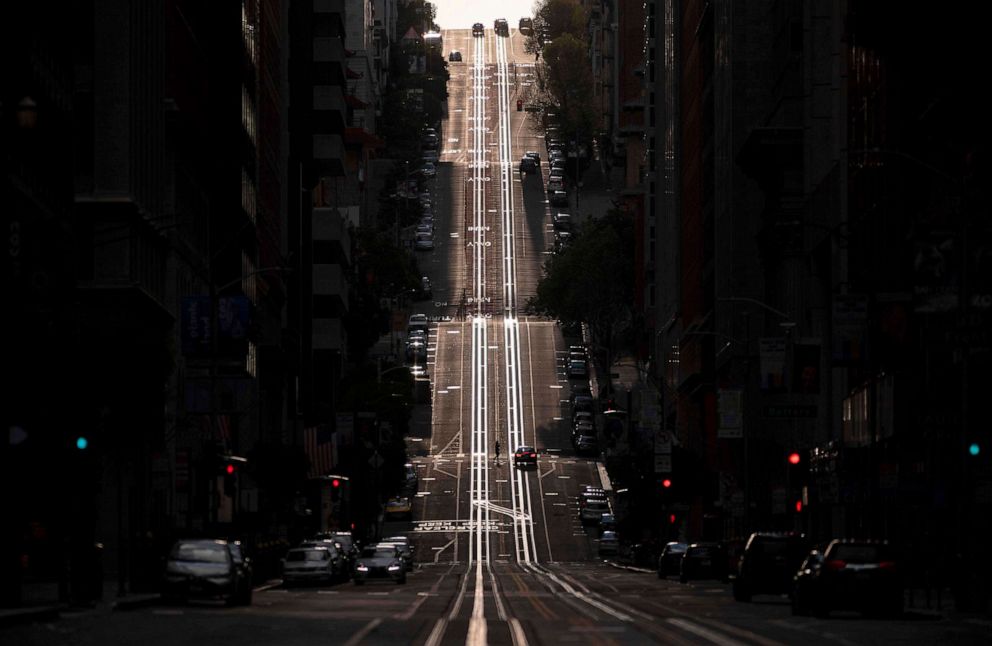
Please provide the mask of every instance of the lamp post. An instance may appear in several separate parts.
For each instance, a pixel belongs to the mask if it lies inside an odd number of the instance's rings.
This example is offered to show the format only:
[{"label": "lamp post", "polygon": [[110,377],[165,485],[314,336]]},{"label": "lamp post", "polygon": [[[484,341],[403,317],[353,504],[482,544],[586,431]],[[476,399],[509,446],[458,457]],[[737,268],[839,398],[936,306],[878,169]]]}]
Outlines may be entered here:
[{"label": "lamp post", "polygon": [[[218,393],[219,368],[218,363],[219,305],[220,293],[255,275],[266,273],[283,272],[291,272],[291,268],[278,266],[261,268],[248,273],[219,286],[215,286],[213,279],[212,263],[211,262],[209,281],[210,293],[209,297],[210,317],[210,366],[209,370],[210,386],[210,418],[212,425],[212,430],[217,431],[220,423],[219,416]],[[232,523],[238,506],[237,493],[235,491],[235,498],[232,502]],[[212,504],[210,513],[216,521],[216,509]],[[228,454],[235,447],[226,447]]]}]

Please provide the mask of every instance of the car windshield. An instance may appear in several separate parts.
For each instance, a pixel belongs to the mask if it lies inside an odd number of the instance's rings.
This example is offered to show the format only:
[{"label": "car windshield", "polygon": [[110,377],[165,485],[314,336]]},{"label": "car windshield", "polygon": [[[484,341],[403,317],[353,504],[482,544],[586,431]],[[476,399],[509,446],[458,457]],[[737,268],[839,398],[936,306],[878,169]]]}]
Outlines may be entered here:
[{"label": "car windshield", "polygon": [[201,562],[224,563],[230,557],[227,546],[221,543],[181,543],[173,548],[170,559],[180,561]]},{"label": "car windshield", "polygon": [[838,560],[850,563],[859,564],[876,563],[886,560],[893,560],[888,550],[887,546],[879,545],[855,544],[837,544],[831,552],[829,558],[831,560]]},{"label": "car windshield", "polygon": [[330,553],[326,550],[320,550],[314,549],[312,550],[293,550],[288,553],[286,558],[286,562],[318,561],[327,560],[330,558]]},{"label": "car windshield", "polygon": [[394,547],[382,547],[380,548],[369,548],[363,551],[362,558],[382,558],[391,559],[396,558],[396,552]]}]

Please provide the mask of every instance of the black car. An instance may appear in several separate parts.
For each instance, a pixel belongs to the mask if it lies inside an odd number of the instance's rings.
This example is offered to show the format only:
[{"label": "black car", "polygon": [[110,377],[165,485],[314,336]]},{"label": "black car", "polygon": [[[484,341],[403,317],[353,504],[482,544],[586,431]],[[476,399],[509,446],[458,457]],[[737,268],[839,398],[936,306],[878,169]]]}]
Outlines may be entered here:
[{"label": "black car", "polygon": [[821,551],[815,549],[810,551],[793,577],[791,595],[792,615],[808,615],[811,611],[809,605],[812,594],[813,579],[816,575],[823,561],[823,555]]},{"label": "black car", "polygon": [[517,467],[531,466],[536,467],[537,463],[537,452],[535,448],[531,446],[519,446],[514,453],[514,466]]},{"label": "black car", "polygon": [[794,587],[794,605],[801,610],[810,610],[815,616],[825,617],[833,610],[856,610],[865,613],[895,615],[901,613],[903,605],[903,591],[901,575],[893,549],[886,541],[844,540],[834,539],[823,553],[822,562],[814,567],[801,587]]},{"label": "black car", "polygon": [[449,62],[462,62],[462,54],[458,51],[451,51],[448,58]]},{"label": "black car", "polygon": [[363,548],[355,565],[354,580],[355,585],[362,585],[370,580],[379,579],[387,579],[399,584],[406,584],[406,568],[402,558],[401,547],[397,544],[388,543]]},{"label": "black car", "polygon": [[657,563],[657,572],[658,578],[666,578],[668,575],[680,572],[681,560],[688,546],[687,544],[678,542],[668,542],[662,550]]},{"label": "black car", "polygon": [[479,22],[473,24],[472,33],[474,37],[484,36],[484,25]]},{"label": "black car", "polygon": [[690,580],[701,579],[715,579],[723,581],[728,577],[725,550],[719,543],[711,542],[691,543],[684,553],[680,561],[680,569],[679,578],[681,583],[685,583]]},{"label": "black car", "polygon": [[803,534],[792,532],[755,532],[750,537],[739,560],[736,578],[733,583],[733,596],[738,601],[748,602],[756,594],[788,594],[793,586],[792,578],[810,550],[810,545]]},{"label": "black car", "polygon": [[533,174],[537,172],[538,168],[537,164],[534,159],[528,156],[521,157],[519,164],[519,171],[522,173]]},{"label": "black car", "polygon": [[187,601],[192,598],[220,599],[230,604],[251,604],[252,590],[250,561],[244,557],[240,545],[222,540],[198,539],[176,541],[167,557],[163,585],[163,598]]},{"label": "black car", "polygon": [[563,190],[553,190],[550,194],[550,198],[549,200],[551,205],[557,207],[568,206],[569,202],[567,192]]}]

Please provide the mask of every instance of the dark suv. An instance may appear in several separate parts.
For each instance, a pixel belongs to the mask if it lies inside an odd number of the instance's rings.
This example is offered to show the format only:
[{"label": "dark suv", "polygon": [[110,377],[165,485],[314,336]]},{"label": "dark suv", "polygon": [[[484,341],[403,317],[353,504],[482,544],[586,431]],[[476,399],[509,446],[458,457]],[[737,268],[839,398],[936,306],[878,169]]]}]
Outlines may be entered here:
[{"label": "dark suv", "polygon": [[803,534],[794,532],[755,532],[750,536],[738,564],[737,575],[733,583],[733,596],[738,601],[749,602],[754,594],[786,594],[791,591],[794,575],[810,550],[810,545]]}]

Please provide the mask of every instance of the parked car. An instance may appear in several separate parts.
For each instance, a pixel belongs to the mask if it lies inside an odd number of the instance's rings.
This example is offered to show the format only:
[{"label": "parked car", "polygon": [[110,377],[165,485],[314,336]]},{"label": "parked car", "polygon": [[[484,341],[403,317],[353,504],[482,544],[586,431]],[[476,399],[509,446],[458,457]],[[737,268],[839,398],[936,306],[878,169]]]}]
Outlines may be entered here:
[{"label": "parked car", "polygon": [[619,548],[619,540],[616,532],[611,530],[603,532],[599,539],[598,552],[600,556],[609,555],[617,555]]},{"label": "parked car", "polygon": [[814,549],[809,552],[793,577],[791,594],[790,592],[792,615],[808,615],[812,612],[811,605],[813,580],[823,562],[823,554],[820,550]]},{"label": "parked car", "polygon": [[417,233],[415,239],[414,246],[417,251],[428,251],[434,249],[434,244],[433,235],[428,233]]},{"label": "parked car", "polygon": [[401,548],[395,544],[376,544],[362,549],[357,560],[354,575],[354,585],[364,585],[367,581],[379,579],[387,579],[399,584],[406,584],[406,569],[401,557]]},{"label": "parked car", "polygon": [[432,298],[432,285],[429,277],[423,276],[421,279],[419,294],[421,299],[428,300]]},{"label": "parked car", "polygon": [[404,464],[405,476],[405,483],[404,485],[407,492],[415,494],[419,487],[419,478],[415,464],[409,463]]},{"label": "parked car", "polygon": [[584,378],[588,377],[588,371],[586,361],[579,359],[573,359],[568,361],[567,372],[567,376],[570,378]]},{"label": "parked car", "polygon": [[408,361],[426,361],[427,357],[427,346],[425,342],[417,340],[407,341],[405,352],[407,362]]},{"label": "parked car", "polygon": [[429,321],[426,314],[420,313],[414,313],[409,316],[408,320],[407,331],[408,335],[415,330],[422,330],[425,334],[428,330],[429,326]]},{"label": "parked car", "polygon": [[384,513],[386,520],[412,520],[412,503],[407,496],[390,498],[385,505]]},{"label": "parked car", "polygon": [[551,206],[557,207],[561,206],[566,208],[569,204],[567,193],[563,190],[555,190],[550,193],[549,203],[550,201]]},{"label": "parked car", "polygon": [[587,413],[591,415],[594,410],[594,401],[591,396],[583,395],[577,395],[572,400],[572,406],[573,416],[579,413]]},{"label": "parked car", "polygon": [[659,556],[657,563],[657,576],[661,579],[673,574],[679,573],[681,566],[681,560],[688,546],[686,543],[676,542],[668,542],[663,548]]},{"label": "parked car", "polygon": [[332,582],[348,576],[348,564],[343,554],[332,544],[307,543],[308,545],[290,549],[282,561],[282,576],[284,584],[289,585],[310,582]]},{"label": "parked car", "polygon": [[604,513],[610,513],[609,504],[605,498],[593,498],[586,501],[584,505],[580,507],[579,514],[582,525],[597,524]]},{"label": "parked car", "polygon": [[568,231],[572,231],[572,219],[569,213],[561,212],[557,212],[552,217],[552,225],[555,230]]},{"label": "parked car", "polygon": [[800,593],[793,603],[801,609],[809,609],[815,616],[825,617],[833,610],[856,610],[864,613],[894,615],[901,613],[903,606],[903,591],[901,575],[892,547],[885,541],[851,540],[834,539],[823,552],[822,563],[814,567],[804,586],[798,589],[794,587],[793,594]]},{"label": "parked car", "polygon": [[680,563],[680,582],[685,583],[690,580],[703,579],[715,579],[723,581],[728,577],[726,558],[723,548],[719,543],[713,542],[691,543],[682,556]]},{"label": "parked car", "polygon": [[462,55],[460,51],[455,50],[450,52],[448,58],[449,62],[462,62]]},{"label": "parked car", "polygon": [[541,156],[539,152],[535,151],[526,151],[524,155],[533,159],[536,165],[540,167],[541,160]]},{"label": "parked car", "polygon": [[738,563],[736,576],[733,582],[733,596],[738,601],[748,602],[756,594],[772,594],[779,595],[789,593],[793,585],[793,576],[810,550],[809,542],[803,534],[794,532],[756,532],[751,534]]},{"label": "parked car", "polygon": [[166,561],[162,593],[164,598],[187,601],[192,598],[220,599],[229,604],[250,604],[252,597],[252,574],[249,560],[244,556],[240,545],[223,540],[197,539],[193,540],[180,540],[173,544]]},{"label": "parked car", "polygon": [[519,172],[523,173],[532,174],[536,173],[538,169],[537,164],[533,158],[526,156],[521,158],[519,165]]},{"label": "parked car", "polygon": [[575,436],[575,447],[578,453],[583,454],[594,454],[598,453],[598,442],[594,434],[580,434]]},{"label": "parked car", "polygon": [[603,513],[598,524],[601,532],[610,531],[615,531],[617,523],[615,515],[611,513]]},{"label": "parked car", "polygon": [[425,161],[419,171],[422,176],[426,178],[432,178],[436,176],[436,169],[435,164],[429,161]]},{"label": "parked car", "polygon": [[537,450],[532,446],[524,445],[518,447],[514,453],[514,467],[536,467],[537,463]]}]

